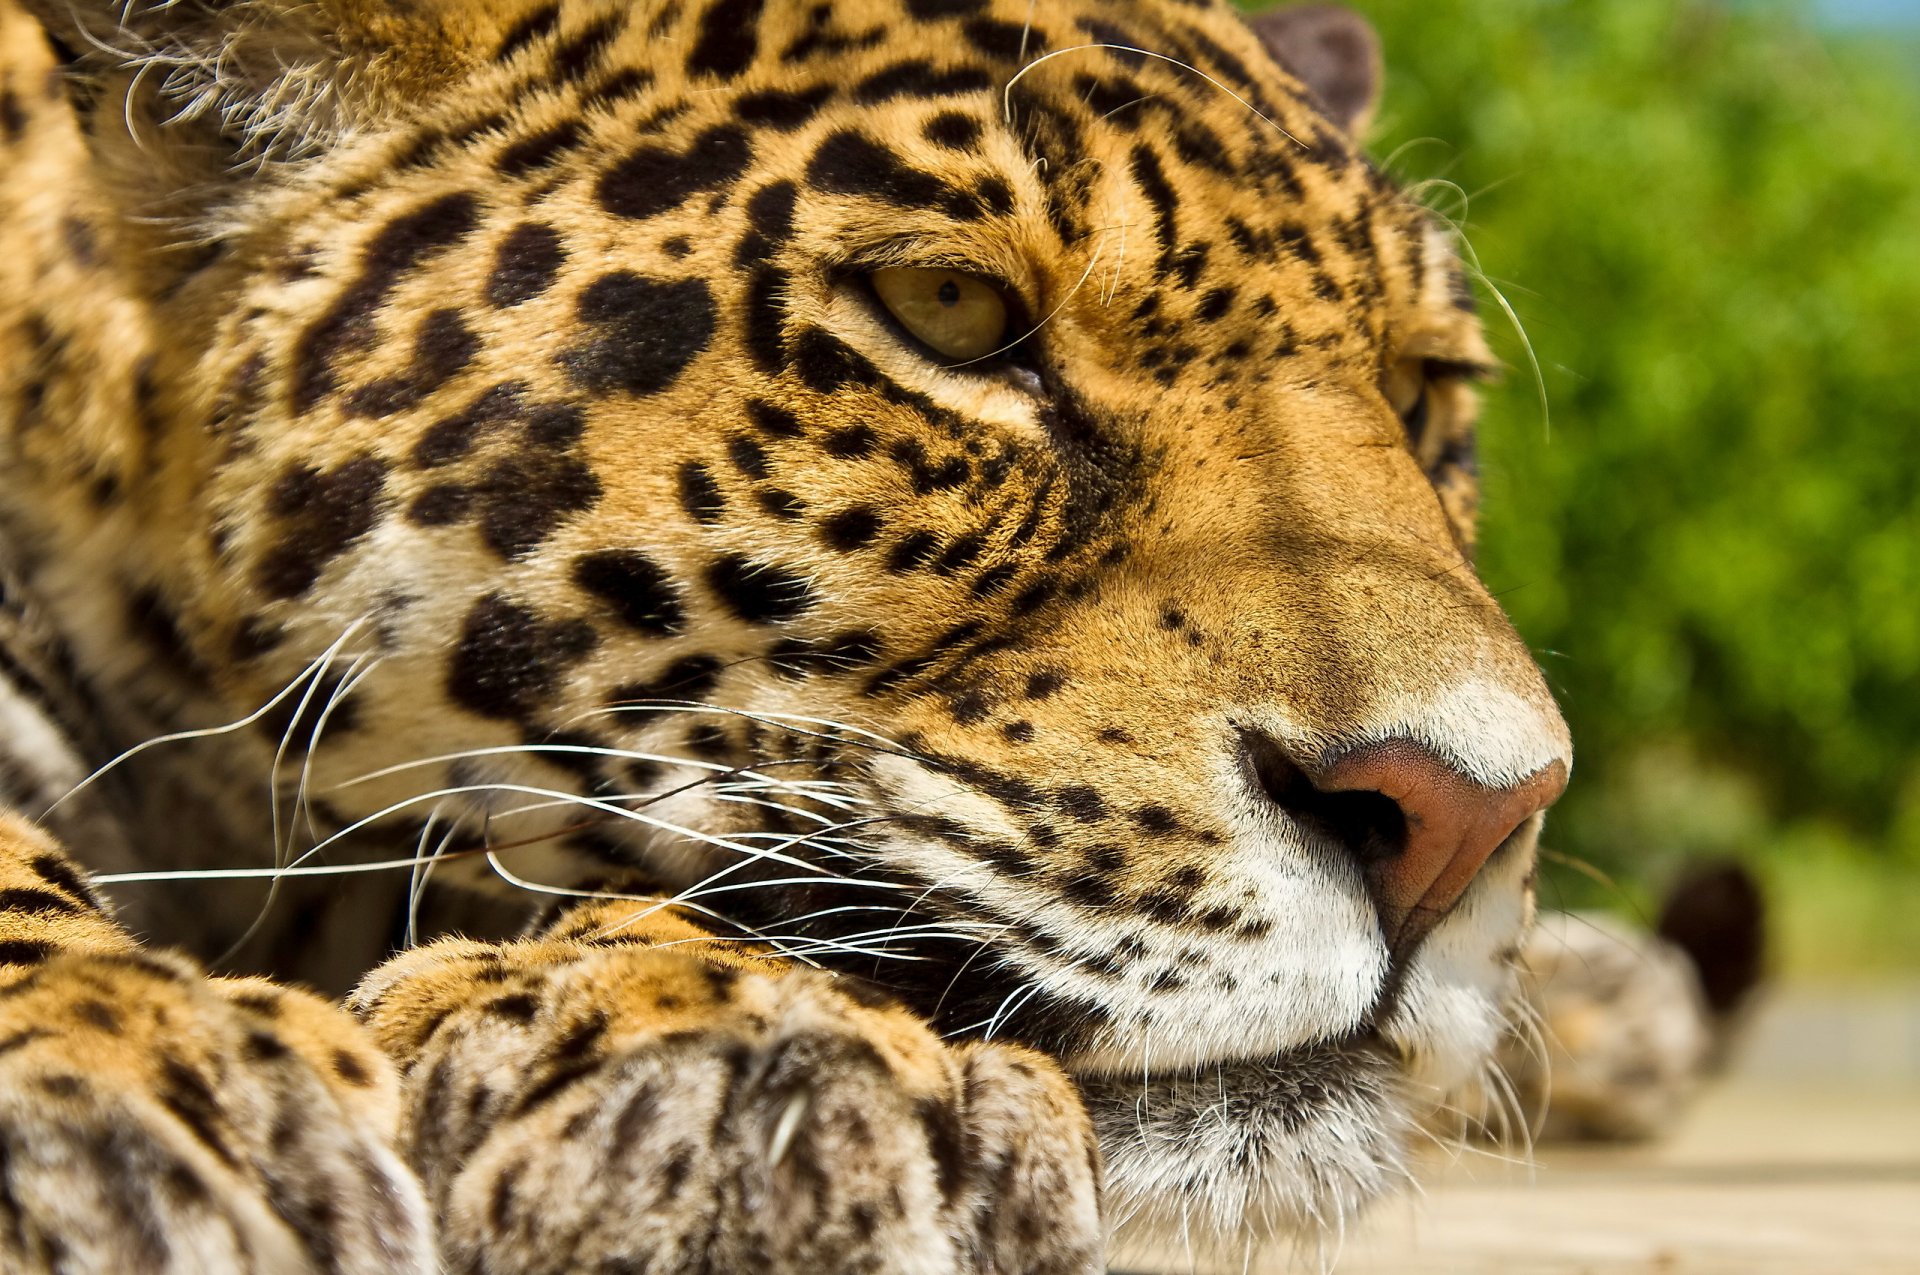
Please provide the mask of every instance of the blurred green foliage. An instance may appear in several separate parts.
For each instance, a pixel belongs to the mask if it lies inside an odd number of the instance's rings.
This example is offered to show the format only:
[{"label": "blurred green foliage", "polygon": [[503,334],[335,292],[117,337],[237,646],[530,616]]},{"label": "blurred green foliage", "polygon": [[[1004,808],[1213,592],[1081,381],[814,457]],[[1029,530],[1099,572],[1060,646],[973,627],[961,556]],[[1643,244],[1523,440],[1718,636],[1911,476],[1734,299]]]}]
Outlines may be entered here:
[{"label": "blurred green foliage", "polygon": [[1737,852],[1801,896],[1811,863],[1858,884],[1825,888],[1843,917],[1901,887],[1913,908],[1887,907],[1880,949],[1860,959],[1920,955],[1920,613],[1920,57],[1898,34],[1822,31],[1796,6],[1683,0],[1356,0],[1382,30],[1390,72],[1372,150],[1434,207],[1461,222],[1481,266],[1516,314],[1525,342],[1487,291],[1489,325],[1513,373],[1489,394],[1482,444],[1487,496],[1482,572],[1540,655],[1575,727],[1576,783],[1553,819],[1550,842],[1623,884],[1619,891],[1563,867],[1553,885],[1563,901],[1647,903],[1648,889],[1685,854]]}]

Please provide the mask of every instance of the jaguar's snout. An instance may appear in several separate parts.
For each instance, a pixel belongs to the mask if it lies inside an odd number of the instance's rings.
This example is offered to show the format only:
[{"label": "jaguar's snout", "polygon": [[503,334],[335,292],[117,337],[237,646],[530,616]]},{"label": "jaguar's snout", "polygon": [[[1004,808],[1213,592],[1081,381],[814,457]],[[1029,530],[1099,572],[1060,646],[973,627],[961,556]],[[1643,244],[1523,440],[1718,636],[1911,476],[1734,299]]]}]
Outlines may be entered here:
[{"label": "jaguar's snout", "polygon": [[1569,773],[1565,761],[1555,758],[1514,784],[1499,786],[1482,782],[1429,746],[1411,738],[1397,737],[1328,753],[1289,748],[1264,732],[1244,731],[1241,744],[1248,769],[1258,788],[1290,817],[1334,841],[1360,864],[1379,915],[1382,934],[1395,957],[1404,957],[1453,908],[1486,861],[1521,825],[1559,799]]}]

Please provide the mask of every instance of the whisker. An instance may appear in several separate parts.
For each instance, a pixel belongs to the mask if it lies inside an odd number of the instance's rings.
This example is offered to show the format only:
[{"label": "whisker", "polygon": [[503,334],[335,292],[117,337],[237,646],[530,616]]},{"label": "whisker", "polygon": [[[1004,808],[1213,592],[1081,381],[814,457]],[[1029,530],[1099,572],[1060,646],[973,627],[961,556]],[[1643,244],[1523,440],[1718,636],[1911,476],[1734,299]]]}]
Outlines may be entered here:
[{"label": "whisker", "polygon": [[[554,897],[599,901],[625,901],[655,903],[654,897],[603,890],[589,890],[538,883],[518,876],[508,869],[495,850],[490,848],[482,851],[490,868],[504,881],[518,889],[531,893]],[[703,914],[730,926],[737,923],[697,904],[684,904],[687,910]],[[657,905],[641,915],[650,915],[659,909]],[[806,961],[811,965],[817,966],[817,962]]]},{"label": "whisker", "polygon": [[[615,705],[587,711],[570,720],[577,721],[589,718],[628,715],[638,713],[705,713],[733,717],[783,731],[790,735],[886,756],[893,756],[924,764],[928,764],[928,759],[881,735],[851,725],[801,715],[741,710],[728,707],[689,703],[685,704]],[[807,729],[795,722],[814,724],[850,733],[837,735],[828,731]],[[805,764],[804,759],[790,759],[789,764]]]},{"label": "whisker", "polygon": [[[404,945],[410,949],[418,943],[418,921],[420,904],[438,862],[450,849],[454,839],[458,834],[458,827],[451,825],[426,863],[413,869],[409,883],[407,921],[404,937]],[[440,818],[440,807],[436,806],[423,826],[418,846],[423,851],[436,821]]]},{"label": "whisker", "polygon": [[[296,802],[311,838],[319,836],[312,809],[311,790],[312,772],[324,733],[335,712],[382,662],[378,656],[364,655],[355,658],[315,722],[306,745],[306,752],[296,790]],[[297,712],[292,720],[296,723],[301,720],[301,714]],[[279,761],[276,756],[276,774]]]},{"label": "whisker", "polygon": [[758,774],[759,767],[808,764],[800,759],[782,760],[758,763],[751,769],[675,755],[653,753],[601,746],[565,744],[522,744],[494,746],[446,753],[395,764],[335,783],[327,791],[338,791],[387,778],[411,770],[458,761],[523,754],[592,755],[614,760],[651,762],[709,771],[719,775],[736,774],[777,782],[773,777]]},{"label": "whisker", "polygon": [[476,856],[484,852],[480,848],[430,856],[414,856],[402,859],[307,866],[294,865],[254,868],[222,868],[142,871],[96,874],[90,879],[106,885],[155,882],[233,880],[269,880],[281,877],[291,878],[352,875],[414,867],[433,862],[435,858],[456,859]]},{"label": "whisker", "polygon": [[251,713],[235,721],[219,726],[180,731],[154,737],[124,751],[97,769],[49,806],[42,814],[42,820],[122,764],[150,750],[169,744],[224,736],[253,726],[281,705],[319,671],[325,668],[365,621],[363,617],[354,621],[326,651],[299,674],[281,691]]},{"label": "whisker", "polygon": [[[292,806],[283,829],[281,809],[281,771],[299,725],[305,720],[317,693],[326,682],[336,654],[332,649],[314,671],[279,740],[268,771],[268,796],[270,811],[270,832],[275,866],[285,863],[292,857],[297,815],[304,806],[310,838],[317,837],[306,797],[306,788],[321,732],[360,667],[368,660],[379,661],[369,653],[355,656],[345,676],[330,689],[328,701],[311,730]],[[281,878],[274,878],[249,925],[212,963],[216,968],[225,966],[257,936],[271,915],[281,893]]]}]

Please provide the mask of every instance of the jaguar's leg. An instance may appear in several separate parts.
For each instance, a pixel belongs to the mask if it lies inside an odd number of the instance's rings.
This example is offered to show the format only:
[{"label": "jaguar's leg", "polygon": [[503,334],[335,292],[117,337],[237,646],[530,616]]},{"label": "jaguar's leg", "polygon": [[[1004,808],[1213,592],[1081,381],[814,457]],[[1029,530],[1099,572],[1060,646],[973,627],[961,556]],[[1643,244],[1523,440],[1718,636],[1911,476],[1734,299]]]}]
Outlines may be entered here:
[{"label": "jaguar's leg", "polygon": [[212,980],[184,957],[145,949],[113,922],[80,873],[50,840],[26,822],[0,812],[0,1271],[113,1275],[220,1275],[257,1272],[424,1273],[435,1269],[428,1217],[417,1185],[391,1148],[399,1094],[391,1066],[348,1015],[310,995],[261,980]]},{"label": "jaguar's leg", "polygon": [[405,1070],[401,1141],[435,1203],[450,1271],[530,1275],[579,1271],[928,1272],[1089,1272],[1101,1269],[1102,1239],[1097,1148],[1073,1086],[1049,1059],[1022,1049],[993,1045],[944,1046],[915,1016],[821,973],[739,953],[662,910],[599,904],[568,915],[539,939],[503,944],[448,940],[406,954],[369,976],[352,1003]]}]

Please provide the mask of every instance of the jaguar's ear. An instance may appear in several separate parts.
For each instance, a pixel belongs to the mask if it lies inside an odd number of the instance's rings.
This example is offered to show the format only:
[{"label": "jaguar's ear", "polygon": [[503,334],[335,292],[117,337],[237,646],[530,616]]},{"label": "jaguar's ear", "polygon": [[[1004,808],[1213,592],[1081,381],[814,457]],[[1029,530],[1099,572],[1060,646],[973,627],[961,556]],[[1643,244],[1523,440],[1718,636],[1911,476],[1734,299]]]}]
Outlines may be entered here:
[{"label": "jaguar's ear", "polygon": [[1382,59],[1379,38],[1366,18],[1340,5],[1302,4],[1273,9],[1248,19],[1278,63],[1312,90],[1328,117],[1355,139],[1364,136],[1378,101],[1382,79]]},{"label": "jaguar's ear", "polygon": [[189,216],[214,202],[234,178],[320,153],[350,131],[428,90],[459,62],[447,27],[431,15],[435,0],[388,4],[365,0],[23,0],[41,24],[66,70],[69,92],[97,157],[116,186],[160,216]]}]

